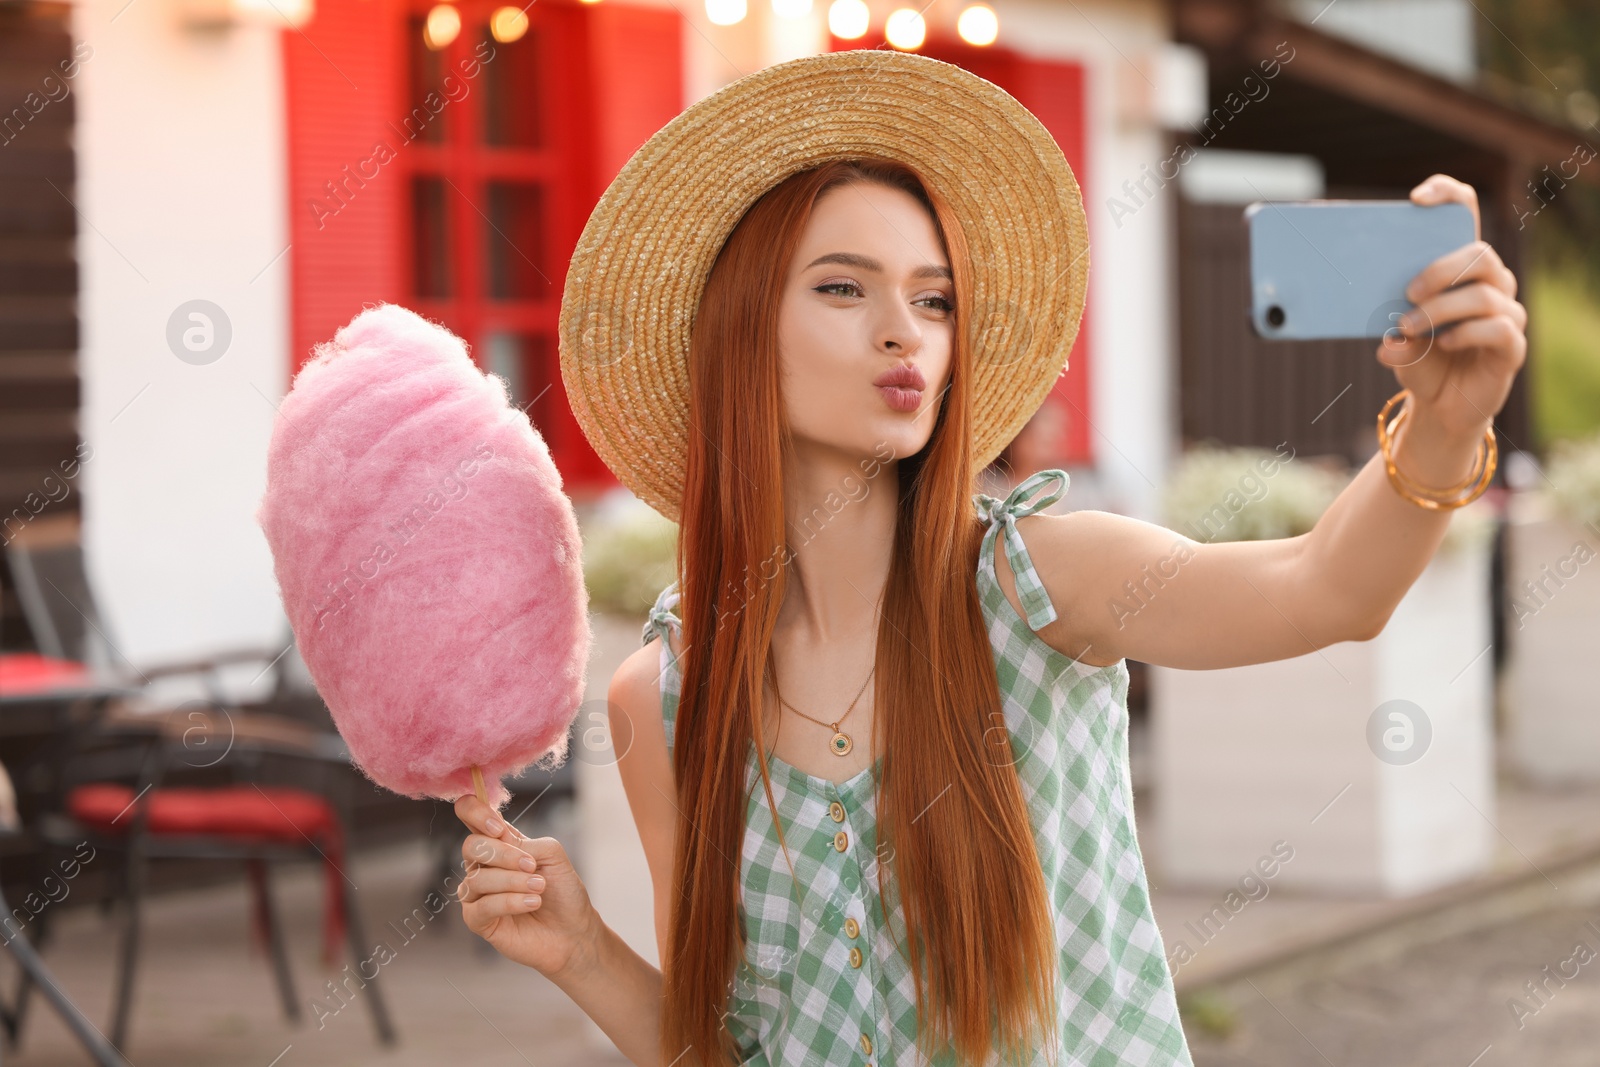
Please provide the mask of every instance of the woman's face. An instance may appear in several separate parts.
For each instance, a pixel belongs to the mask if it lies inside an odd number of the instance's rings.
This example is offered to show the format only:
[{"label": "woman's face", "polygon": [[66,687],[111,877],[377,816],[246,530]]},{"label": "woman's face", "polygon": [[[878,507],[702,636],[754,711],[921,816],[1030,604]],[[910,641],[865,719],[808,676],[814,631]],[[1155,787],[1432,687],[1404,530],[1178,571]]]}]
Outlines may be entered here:
[{"label": "woman's face", "polygon": [[[932,217],[917,199],[901,190],[872,183],[854,183],[832,189],[817,201],[788,271],[780,306],[779,353],[784,403],[799,455],[817,459],[819,451],[833,451],[856,463],[869,456],[886,461],[917,454],[930,440],[951,366],[955,330],[953,284]],[[898,368],[914,368],[923,382],[920,391],[905,385],[891,392],[874,384],[883,374]]]}]

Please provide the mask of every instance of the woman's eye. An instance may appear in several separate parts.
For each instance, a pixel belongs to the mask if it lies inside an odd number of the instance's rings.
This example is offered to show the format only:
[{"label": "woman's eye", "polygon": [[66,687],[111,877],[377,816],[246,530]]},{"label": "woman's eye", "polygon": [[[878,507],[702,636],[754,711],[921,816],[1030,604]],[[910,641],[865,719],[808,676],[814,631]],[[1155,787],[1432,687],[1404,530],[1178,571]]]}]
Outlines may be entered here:
[{"label": "woman's eye", "polygon": [[[848,291],[844,295],[854,294],[859,295],[861,291],[859,286],[851,282],[824,283],[814,289],[818,292],[832,294],[837,290],[843,290]],[[941,296],[930,296],[917,301],[922,304],[933,302],[937,305],[936,310],[948,313],[954,311],[954,304],[949,300]]]},{"label": "woman's eye", "polygon": [[833,290],[840,289],[846,289],[859,292],[859,288],[853,283],[843,282],[837,283],[828,283],[817,287],[815,291],[827,293]]}]

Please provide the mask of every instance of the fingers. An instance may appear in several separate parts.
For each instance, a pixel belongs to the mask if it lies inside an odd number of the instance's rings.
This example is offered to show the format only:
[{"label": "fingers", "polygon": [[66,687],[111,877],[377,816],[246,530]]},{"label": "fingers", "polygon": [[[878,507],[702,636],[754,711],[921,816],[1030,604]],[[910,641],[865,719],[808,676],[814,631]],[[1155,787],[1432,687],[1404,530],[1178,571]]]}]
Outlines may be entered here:
[{"label": "fingers", "polygon": [[514,843],[472,834],[463,841],[462,853],[466,868],[469,872],[481,867],[496,867],[533,873],[538,869],[538,858],[526,849]]},{"label": "fingers", "polygon": [[1509,296],[1515,293],[1515,280],[1491,245],[1480,240],[1460,247],[1435,259],[1415,275],[1403,293],[1413,304],[1419,304],[1428,298],[1451,287],[1475,281],[1484,281]]},{"label": "fingers", "polygon": [[1436,204],[1450,202],[1459,202],[1468,206],[1473,217],[1475,239],[1481,235],[1478,198],[1474,187],[1445,174],[1435,173],[1409,191],[1412,201],[1421,204]]},{"label": "fingers", "polygon": [[1437,338],[1436,343],[1442,349],[1455,349],[1479,347],[1509,354],[1517,365],[1522,365],[1526,351],[1526,342],[1520,326],[1503,313],[1457,323]]},{"label": "fingers", "polygon": [[471,793],[466,793],[454,802],[455,813],[468,828],[492,837],[500,837],[505,829],[505,824],[496,811]]},{"label": "fingers", "polygon": [[539,895],[515,892],[491,894],[469,902],[464,902],[463,913],[469,927],[477,932],[486,929],[500,918],[536,912],[543,902]]},{"label": "fingers", "polygon": [[1430,361],[1426,359],[1434,347],[1435,338],[1425,335],[1419,337],[1397,336],[1391,331],[1385,335],[1376,348],[1378,360],[1398,373],[1406,370],[1409,380],[1401,383],[1419,395],[1431,395],[1447,370],[1447,365],[1437,360]]},{"label": "fingers", "polygon": [[480,867],[469,871],[458,889],[457,896],[464,903],[470,903],[495,894],[514,894],[518,896],[541,895],[546,887],[545,877],[540,874],[530,874],[521,869],[510,870],[502,868]]},{"label": "fingers", "polygon": [[[482,838],[492,841],[502,841],[512,845],[517,853],[526,853],[529,840],[514,826],[508,825],[498,813],[471,793],[462,796],[454,802],[454,809],[458,817],[468,829],[474,831]],[[475,848],[484,854],[478,857],[466,856],[467,846],[473,841],[471,835],[463,845],[464,858],[481,862],[493,862],[490,853],[484,851],[487,845],[481,841]]]},{"label": "fingers", "polygon": [[1476,282],[1448,289],[1422,301],[1418,306],[1400,317],[1396,325],[1408,338],[1440,333],[1448,325],[1463,320],[1493,315],[1504,315],[1520,327],[1526,323],[1526,309],[1497,287],[1485,282]]}]

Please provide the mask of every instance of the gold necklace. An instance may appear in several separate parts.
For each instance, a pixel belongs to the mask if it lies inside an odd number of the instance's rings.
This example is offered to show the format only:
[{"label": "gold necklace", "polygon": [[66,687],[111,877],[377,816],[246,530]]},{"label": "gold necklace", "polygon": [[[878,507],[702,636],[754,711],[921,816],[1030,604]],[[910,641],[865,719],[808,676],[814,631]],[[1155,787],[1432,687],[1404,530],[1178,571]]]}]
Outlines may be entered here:
[{"label": "gold necklace", "polygon": [[848,754],[853,748],[853,740],[839,728],[839,724],[846,718],[856,705],[875,672],[875,665],[844,715],[837,721],[829,723],[814,718],[795,708],[780,696],[780,702],[808,720],[827,726],[835,731],[829,743],[830,750],[837,756],[842,757]]}]

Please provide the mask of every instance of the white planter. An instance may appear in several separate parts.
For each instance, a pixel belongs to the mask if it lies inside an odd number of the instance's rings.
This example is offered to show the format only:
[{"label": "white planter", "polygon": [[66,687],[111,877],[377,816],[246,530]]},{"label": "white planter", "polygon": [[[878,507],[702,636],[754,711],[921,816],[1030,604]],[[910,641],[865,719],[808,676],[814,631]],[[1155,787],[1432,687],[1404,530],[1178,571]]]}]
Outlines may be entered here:
[{"label": "white planter", "polygon": [[1595,663],[1600,654],[1600,531],[1550,512],[1542,497],[1521,493],[1511,509],[1507,541],[1506,584],[1507,608],[1507,662],[1502,696],[1506,712],[1506,736],[1511,762],[1528,778],[1548,785],[1600,781],[1600,672]]},{"label": "white planter", "polygon": [[[1398,896],[1419,893],[1487,870],[1495,837],[1489,546],[1481,539],[1455,552],[1438,552],[1399,605],[1382,634],[1370,641],[1340,643],[1287,660],[1208,671],[1151,669],[1155,865],[1161,881],[1177,886],[1232,887],[1282,840],[1294,851],[1272,878],[1273,884],[1320,891]],[[1428,725],[1417,724],[1409,753],[1422,752],[1410,763],[1385,762],[1368,741],[1369,721],[1379,706],[1397,698],[1419,706]],[[1432,738],[1420,745],[1424,727]]]}]

